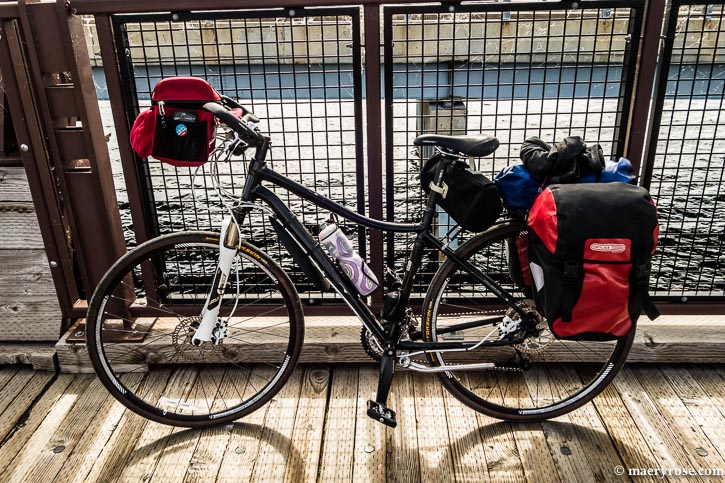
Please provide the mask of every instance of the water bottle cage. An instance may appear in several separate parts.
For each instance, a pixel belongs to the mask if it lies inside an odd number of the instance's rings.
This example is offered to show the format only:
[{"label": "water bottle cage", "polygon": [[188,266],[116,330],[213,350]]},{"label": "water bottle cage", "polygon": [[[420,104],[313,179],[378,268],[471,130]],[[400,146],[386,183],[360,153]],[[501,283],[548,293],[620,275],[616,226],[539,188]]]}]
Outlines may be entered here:
[{"label": "water bottle cage", "polygon": [[393,270],[386,266],[384,270],[385,291],[387,293],[399,291],[403,284],[403,281],[399,274]]}]

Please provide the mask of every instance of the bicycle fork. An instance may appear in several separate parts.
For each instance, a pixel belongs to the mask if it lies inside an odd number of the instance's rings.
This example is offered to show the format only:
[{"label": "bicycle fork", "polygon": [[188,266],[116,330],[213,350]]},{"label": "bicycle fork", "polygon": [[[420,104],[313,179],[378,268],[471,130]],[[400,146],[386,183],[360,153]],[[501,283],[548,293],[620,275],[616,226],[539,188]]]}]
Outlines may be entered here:
[{"label": "bicycle fork", "polygon": [[233,262],[238,250],[239,242],[239,233],[237,225],[231,215],[223,220],[219,248],[219,257],[216,270],[211,289],[208,295],[201,313],[201,321],[192,338],[192,344],[198,346],[205,342],[219,343],[226,335],[226,328],[218,324],[220,307],[224,294],[224,289],[228,280]]}]

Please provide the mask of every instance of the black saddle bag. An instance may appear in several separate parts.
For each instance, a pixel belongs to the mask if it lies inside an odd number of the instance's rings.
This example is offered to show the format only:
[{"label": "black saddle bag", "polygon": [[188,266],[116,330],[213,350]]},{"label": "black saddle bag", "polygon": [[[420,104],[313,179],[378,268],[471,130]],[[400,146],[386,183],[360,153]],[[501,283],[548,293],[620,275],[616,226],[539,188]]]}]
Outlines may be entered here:
[{"label": "black saddle bag", "polygon": [[[437,204],[443,209],[465,230],[473,232],[482,232],[491,226],[500,215],[502,210],[502,204],[496,185],[481,173],[472,170],[467,162],[463,160],[456,160],[449,164],[443,178],[444,191],[438,198]],[[440,155],[434,155],[426,162],[421,173],[421,183],[425,193],[430,193],[430,187],[438,170],[439,163],[443,160]]]}]

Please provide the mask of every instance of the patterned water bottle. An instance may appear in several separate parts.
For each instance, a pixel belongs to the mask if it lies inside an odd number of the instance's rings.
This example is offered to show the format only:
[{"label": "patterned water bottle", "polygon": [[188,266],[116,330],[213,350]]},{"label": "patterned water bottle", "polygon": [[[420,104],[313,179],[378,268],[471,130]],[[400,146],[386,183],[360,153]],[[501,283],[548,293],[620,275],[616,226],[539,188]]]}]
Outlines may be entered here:
[{"label": "patterned water bottle", "polygon": [[334,222],[323,227],[319,235],[320,242],[323,247],[332,257],[336,259],[349,279],[351,280],[360,294],[366,296],[373,292],[379,285],[377,279],[365,262],[354,250],[349,240]]}]

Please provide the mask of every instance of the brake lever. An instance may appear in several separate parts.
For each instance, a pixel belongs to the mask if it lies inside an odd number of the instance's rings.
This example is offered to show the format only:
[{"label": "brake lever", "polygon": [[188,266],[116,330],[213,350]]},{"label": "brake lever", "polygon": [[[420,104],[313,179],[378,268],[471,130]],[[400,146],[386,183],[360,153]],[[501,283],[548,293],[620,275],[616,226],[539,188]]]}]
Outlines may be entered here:
[{"label": "brake lever", "polygon": [[256,124],[260,122],[259,118],[251,112],[248,112],[243,116],[242,120],[243,120],[248,123],[251,123]]}]

